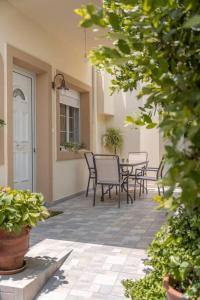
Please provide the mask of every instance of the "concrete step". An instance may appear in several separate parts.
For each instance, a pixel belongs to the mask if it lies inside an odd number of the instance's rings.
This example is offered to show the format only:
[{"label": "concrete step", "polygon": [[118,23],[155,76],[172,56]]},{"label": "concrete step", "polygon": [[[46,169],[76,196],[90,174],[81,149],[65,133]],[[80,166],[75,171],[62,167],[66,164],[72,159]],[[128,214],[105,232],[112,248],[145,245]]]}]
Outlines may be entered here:
[{"label": "concrete step", "polygon": [[45,239],[31,248],[27,254],[25,258],[27,265],[26,269],[22,272],[17,274],[12,275],[0,276],[0,300],[33,300],[34,298],[53,274],[64,262],[70,254],[72,252],[72,248],[69,247],[71,243],[66,241],[53,239]]}]

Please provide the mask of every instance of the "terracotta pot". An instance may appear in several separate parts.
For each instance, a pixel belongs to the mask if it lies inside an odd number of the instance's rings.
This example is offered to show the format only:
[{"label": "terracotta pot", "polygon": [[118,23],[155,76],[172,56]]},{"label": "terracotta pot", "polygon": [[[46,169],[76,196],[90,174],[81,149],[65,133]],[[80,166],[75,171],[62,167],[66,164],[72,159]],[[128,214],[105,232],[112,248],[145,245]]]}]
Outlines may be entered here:
[{"label": "terracotta pot", "polygon": [[28,227],[24,227],[21,232],[21,233],[18,234],[13,232],[10,232],[0,229],[0,273],[5,275],[8,271],[9,274],[13,274],[18,272],[23,269],[24,261],[24,256],[28,250],[29,248],[29,234],[30,230]]},{"label": "terracotta pot", "polygon": [[166,291],[167,299],[168,300],[186,300],[186,299],[183,294],[174,289],[170,284],[170,278],[169,276],[165,276],[163,282],[164,287]]}]

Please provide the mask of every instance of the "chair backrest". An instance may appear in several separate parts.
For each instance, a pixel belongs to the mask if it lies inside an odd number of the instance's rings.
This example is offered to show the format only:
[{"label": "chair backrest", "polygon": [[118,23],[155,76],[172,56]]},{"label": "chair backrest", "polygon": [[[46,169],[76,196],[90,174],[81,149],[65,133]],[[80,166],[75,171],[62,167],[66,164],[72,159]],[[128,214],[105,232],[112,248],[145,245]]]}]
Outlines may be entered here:
[{"label": "chair backrest", "polygon": [[108,184],[112,185],[112,184],[116,185],[120,183],[120,170],[119,157],[116,155],[94,155],[94,160],[96,176],[96,183],[101,184]]},{"label": "chair backrest", "polygon": [[128,158],[129,162],[139,163],[142,162],[146,162],[148,159],[148,152],[129,152],[128,154]]},{"label": "chair backrest", "polygon": [[85,152],[84,154],[88,167],[89,170],[93,169],[94,170],[95,169],[94,162],[94,156],[93,152]]}]

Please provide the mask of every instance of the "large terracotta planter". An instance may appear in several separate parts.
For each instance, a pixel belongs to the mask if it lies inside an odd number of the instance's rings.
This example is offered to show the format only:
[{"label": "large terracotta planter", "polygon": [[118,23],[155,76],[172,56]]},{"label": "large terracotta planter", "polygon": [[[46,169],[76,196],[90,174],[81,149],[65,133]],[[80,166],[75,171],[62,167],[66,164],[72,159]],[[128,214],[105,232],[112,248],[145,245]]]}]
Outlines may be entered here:
[{"label": "large terracotta planter", "polygon": [[175,290],[170,284],[170,278],[169,276],[165,276],[164,281],[163,279],[163,284],[166,291],[167,299],[168,300],[186,300],[186,299],[183,295],[183,294]]},{"label": "large terracotta planter", "polygon": [[28,250],[29,248],[29,234],[30,230],[28,227],[24,227],[21,232],[21,233],[18,234],[13,232],[10,232],[0,229],[0,274],[13,274],[22,271],[24,268],[24,256]]}]

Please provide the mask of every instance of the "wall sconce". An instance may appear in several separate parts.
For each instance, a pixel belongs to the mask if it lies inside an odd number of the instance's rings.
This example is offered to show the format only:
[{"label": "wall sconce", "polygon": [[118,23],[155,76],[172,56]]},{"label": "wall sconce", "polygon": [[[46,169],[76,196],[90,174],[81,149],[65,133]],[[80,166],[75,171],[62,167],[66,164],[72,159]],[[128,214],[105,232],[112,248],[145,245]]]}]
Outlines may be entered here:
[{"label": "wall sconce", "polygon": [[[58,89],[63,91],[63,92],[67,90],[69,90],[69,89],[66,85],[64,77],[64,75],[60,73],[59,73],[55,75],[54,80],[52,83],[52,89],[55,89],[53,90]],[[58,81],[55,79],[59,78],[60,76],[60,80]]]}]

